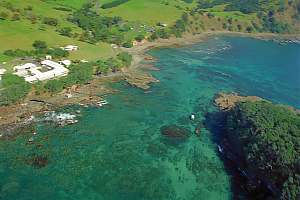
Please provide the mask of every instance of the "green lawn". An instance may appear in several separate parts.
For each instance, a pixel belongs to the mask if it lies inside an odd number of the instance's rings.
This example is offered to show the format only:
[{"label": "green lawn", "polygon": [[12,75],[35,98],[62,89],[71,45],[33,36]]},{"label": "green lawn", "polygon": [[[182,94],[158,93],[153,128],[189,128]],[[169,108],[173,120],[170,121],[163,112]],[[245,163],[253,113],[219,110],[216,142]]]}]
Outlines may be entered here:
[{"label": "green lawn", "polygon": [[72,52],[70,56],[71,59],[79,59],[94,60],[102,58],[106,58],[113,55],[113,51],[109,44],[102,43],[97,45],[93,45],[91,44],[78,41],[75,39],[62,36],[56,33],[54,28],[47,26],[45,31],[39,29],[40,25],[36,24],[34,25],[27,21],[20,21],[14,22],[6,20],[2,20],[0,23],[0,62],[3,62],[9,60],[9,57],[2,55],[3,51],[10,49],[21,49],[28,50],[32,49],[32,43],[36,40],[41,40],[47,42],[48,46],[53,47],[58,47],[70,44],[78,45],[80,47],[80,51],[76,52]]}]

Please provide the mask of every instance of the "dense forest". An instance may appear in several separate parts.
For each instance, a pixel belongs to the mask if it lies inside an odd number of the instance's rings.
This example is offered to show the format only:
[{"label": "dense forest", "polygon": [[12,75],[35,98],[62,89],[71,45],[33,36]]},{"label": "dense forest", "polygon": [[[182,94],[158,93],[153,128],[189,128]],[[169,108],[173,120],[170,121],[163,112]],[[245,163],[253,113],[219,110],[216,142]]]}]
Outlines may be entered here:
[{"label": "dense forest", "polygon": [[295,200],[300,198],[300,114],[288,107],[273,104],[269,102],[259,101],[255,102],[238,103],[235,108],[228,112],[226,128],[227,132],[233,138],[238,138],[249,170],[253,170],[258,176],[263,177],[277,187],[281,191],[278,195],[282,199],[291,199]]}]

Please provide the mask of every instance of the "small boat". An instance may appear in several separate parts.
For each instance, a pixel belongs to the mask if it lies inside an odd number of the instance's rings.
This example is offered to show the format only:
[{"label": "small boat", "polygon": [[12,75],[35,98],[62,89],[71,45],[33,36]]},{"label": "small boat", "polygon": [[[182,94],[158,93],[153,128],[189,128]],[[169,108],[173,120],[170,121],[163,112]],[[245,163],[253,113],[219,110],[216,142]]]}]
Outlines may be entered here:
[{"label": "small boat", "polygon": [[220,153],[224,153],[224,149],[219,145],[218,146],[218,150]]},{"label": "small boat", "polygon": [[238,168],[239,173],[240,172],[242,176],[247,177],[248,177],[247,173],[239,167]]},{"label": "small boat", "polygon": [[195,120],[195,115],[193,113],[190,117],[191,120]]},{"label": "small boat", "polygon": [[100,100],[102,101],[97,102],[97,104],[100,108],[101,107],[108,104],[109,103],[105,100]]},{"label": "small boat", "polygon": [[65,122],[68,124],[73,124],[78,123],[78,120],[70,119],[69,119]]},{"label": "small boat", "polygon": [[33,132],[33,135],[37,135],[37,132]]},{"label": "small boat", "polygon": [[105,100],[101,100],[100,103],[104,105],[107,105],[109,103]]},{"label": "small boat", "polygon": [[34,138],[32,137],[28,139],[28,142],[31,143],[34,141]]}]

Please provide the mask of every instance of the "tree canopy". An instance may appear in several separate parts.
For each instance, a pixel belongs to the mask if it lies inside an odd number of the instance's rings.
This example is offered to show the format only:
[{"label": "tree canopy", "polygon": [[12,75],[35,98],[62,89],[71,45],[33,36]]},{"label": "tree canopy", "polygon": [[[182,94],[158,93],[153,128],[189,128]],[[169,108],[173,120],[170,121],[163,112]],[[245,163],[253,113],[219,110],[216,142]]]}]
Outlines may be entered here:
[{"label": "tree canopy", "polygon": [[290,108],[280,105],[276,105],[269,102],[261,101],[253,102],[239,103],[229,114],[227,118],[227,132],[240,140],[244,151],[246,160],[249,166],[253,166],[258,173],[263,175],[282,190],[281,195],[281,199],[299,199],[300,191],[300,115]]},{"label": "tree canopy", "polygon": [[4,74],[2,77],[1,86],[3,87],[0,87],[0,105],[6,105],[17,102],[18,101],[24,98],[29,92],[31,88],[30,84],[26,82],[25,82],[24,78],[22,78],[16,75],[10,74]]}]

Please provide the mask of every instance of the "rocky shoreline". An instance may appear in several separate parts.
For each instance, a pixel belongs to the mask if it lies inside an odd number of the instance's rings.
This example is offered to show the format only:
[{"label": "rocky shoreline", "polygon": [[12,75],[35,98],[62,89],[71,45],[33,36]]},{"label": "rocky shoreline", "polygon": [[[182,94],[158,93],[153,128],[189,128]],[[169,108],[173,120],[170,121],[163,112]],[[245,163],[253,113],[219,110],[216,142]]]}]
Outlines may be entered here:
[{"label": "rocky shoreline", "polygon": [[[103,98],[101,96],[115,92],[117,92],[106,86],[107,82],[119,81],[119,77],[110,78],[94,79],[88,84],[78,87],[74,86],[70,89],[54,95],[47,94],[38,96],[34,94],[29,94],[27,98],[20,103],[14,104],[13,105],[0,107],[0,131],[3,130],[16,128],[22,125],[26,125],[30,124],[30,120],[33,115],[42,113],[54,110],[58,108],[70,105],[77,104],[86,105],[95,104]],[[72,94],[71,97],[66,94]]]},{"label": "rocky shoreline", "polygon": [[131,85],[146,90],[150,88],[150,84],[158,82],[160,81],[156,79],[146,70],[160,70],[151,64],[156,60],[147,54],[147,51],[154,48],[178,46],[190,45],[199,42],[203,41],[212,36],[223,35],[235,36],[250,37],[267,40],[274,40],[278,41],[285,40],[300,40],[300,35],[279,35],[266,33],[260,34],[253,34],[224,31],[216,31],[214,32],[207,32],[195,35],[187,34],[180,38],[159,39],[153,42],[147,42],[129,49],[121,48],[121,50],[128,52],[134,57],[131,65],[128,69],[124,69],[121,73],[116,74],[106,77],[102,77],[96,78],[88,84],[83,86],[77,87],[76,86],[72,87],[74,95],[70,98],[65,97],[68,92],[66,90],[53,96],[45,95],[38,96],[33,94],[29,95],[24,101],[10,106],[0,107],[0,131],[4,129],[3,127],[13,127],[23,123],[23,122],[27,120],[34,114],[56,109],[65,106],[75,104],[92,104],[100,100],[101,100],[101,95],[113,92],[111,88],[107,87],[102,83],[123,80],[127,81]]}]

